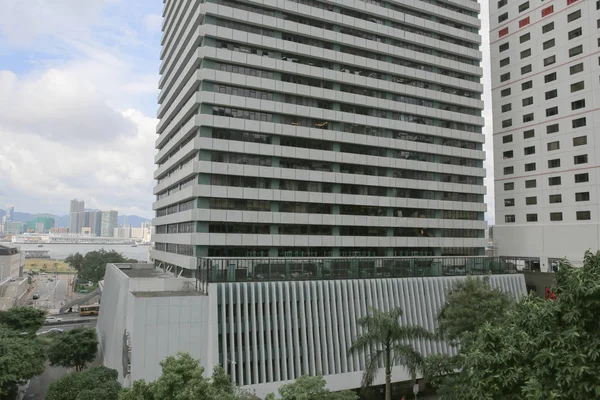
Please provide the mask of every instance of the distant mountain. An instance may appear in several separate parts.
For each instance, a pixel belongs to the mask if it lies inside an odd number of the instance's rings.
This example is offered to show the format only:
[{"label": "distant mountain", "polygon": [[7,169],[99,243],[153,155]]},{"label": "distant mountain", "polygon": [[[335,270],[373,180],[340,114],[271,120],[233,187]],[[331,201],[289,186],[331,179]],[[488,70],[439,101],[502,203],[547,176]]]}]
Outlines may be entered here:
[{"label": "distant mountain", "polygon": [[[27,222],[33,220],[38,216],[50,216],[55,218],[55,227],[69,227],[69,215],[59,216],[51,214],[35,214],[19,212],[15,212],[13,218],[14,221],[19,222]],[[132,227],[140,227],[143,222],[150,221],[149,219],[134,215],[128,215],[128,224]],[[120,215],[118,219],[118,224],[122,225],[124,221],[124,216]],[[0,208],[0,219],[6,215],[6,211]]]}]

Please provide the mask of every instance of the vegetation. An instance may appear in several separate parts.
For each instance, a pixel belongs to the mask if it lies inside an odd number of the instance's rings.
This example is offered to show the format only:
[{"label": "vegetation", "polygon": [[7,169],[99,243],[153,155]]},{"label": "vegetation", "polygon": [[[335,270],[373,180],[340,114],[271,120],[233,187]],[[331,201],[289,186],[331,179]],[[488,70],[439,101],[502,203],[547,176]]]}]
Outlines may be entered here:
[{"label": "vegetation", "polygon": [[44,272],[53,273],[55,272],[60,273],[64,273],[73,272],[73,270],[67,262],[58,260],[38,259],[26,259],[25,262],[24,270],[35,271],[40,269],[40,265],[42,266],[50,262],[52,263],[52,267],[49,271],[47,270]]},{"label": "vegetation", "polygon": [[249,399],[248,394],[238,392],[237,388],[233,385],[229,377],[220,366],[216,366],[210,379],[203,377],[204,369],[199,362],[186,353],[180,353],[175,356],[168,357],[160,363],[162,370],[162,375],[158,380],[148,383],[142,380],[134,382],[131,389],[124,389],[118,400],[191,400],[195,399],[212,400],[230,400]]},{"label": "vegetation", "polygon": [[[317,376],[311,376],[305,375],[297,379],[292,383],[281,386],[278,391],[282,400],[357,400],[358,398],[357,394],[351,391],[332,392],[325,388],[326,383],[324,379],[321,375]],[[269,394],[264,400],[275,400],[275,394]]]},{"label": "vegetation", "polygon": [[69,255],[65,260],[70,266],[78,272],[78,280],[86,282],[90,281],[96,283],[103,279],[107,263],[137,263],[137,260],[127,258],[114,250],[108,251],[101,249],[100,250],[89,252],[84,255],[77,253]]},{"label": "vegetation", "polygon": [[12,398],[16,392],[18,385],[43,372],[46,358],[44,346],[38,341],[34,333],[44,322],[44,312],[27,307],[19,307],[0,313],[0,398]]},{"label": "vegetation", "polygon": [[419,326],[402,325],[400,319],[403,314],[402,309],[396,308],[386,312],[371,308],[371,314],[360,318],[357,323],[362,327],[363,333],[357,337],[349,349],[350,354],[361,352],[366,353],[366,363],[362,382],[363,386],[371,386],[380,364],[384,364],[385,374],[386,400],[391,400],[391,373],[394,365],[402,365],[407,368],[413,380],[415,380],[417,372],[422,368],[423,358],[421,354],[405,342],[409,340],[424,338],[430,339],[434,336],[425,329]]},{"label": "vegetation", "polygon": [[88,363],[92,362],[96,358],[98,345],[97,335],[95,329],[91,328],[78,328],[68,331],[66,331],[55,339],[49,347],[48,352],[48,357],[51,366],[61,366],[67,368],[74,368],[78,371],[82,371]]},{"label": "vegetation", "polygon": [[117,380],[118,374],[116,370],[107,368],[102,366],[93,367],[85,371],[71,373],[59,379],[51,384],[46,395],[46,400],[113,400],[117,399],[121,390],[121,386]]},{"label": "vegetation", "polygon": [[13,308],[6,311],[0,311],[0,325],[19,333],[27,332],[28,333],[35,333],[44,325],[46,312],[32,307],[16,307],[18,308]]}]

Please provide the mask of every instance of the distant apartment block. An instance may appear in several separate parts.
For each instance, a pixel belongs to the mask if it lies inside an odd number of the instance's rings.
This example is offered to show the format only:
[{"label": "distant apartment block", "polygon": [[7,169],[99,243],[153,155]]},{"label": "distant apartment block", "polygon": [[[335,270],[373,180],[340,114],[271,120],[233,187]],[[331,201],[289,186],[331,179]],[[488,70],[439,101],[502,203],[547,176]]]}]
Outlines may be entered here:
[{"label": "distant apartment block", "polygon": [[494,131],[495,187],[496,221],[494,240],[499,256],[540,257],[542,271],[555,261],[565,256],[575,262],[580,262],[586,249],[600,249],[600,214],[598,192],[599,178],[599,154],[596,138],[600,125],[600,1],[593,0],[529,1],[490,1],[491,49]]},{"label": "distant apartment block", "polygon": [[101,222],[101,235],[99,236],[106,237],[113,237],[115,228],[117,228],[118,224],[118,211],[102,211]]}]

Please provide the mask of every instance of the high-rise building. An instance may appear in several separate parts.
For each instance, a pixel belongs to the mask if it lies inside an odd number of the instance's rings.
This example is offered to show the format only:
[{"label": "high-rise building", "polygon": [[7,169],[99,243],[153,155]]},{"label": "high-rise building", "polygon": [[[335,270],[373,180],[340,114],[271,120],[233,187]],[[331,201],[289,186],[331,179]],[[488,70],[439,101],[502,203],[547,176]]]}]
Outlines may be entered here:
[{"label": "high-rise building", "polygon": [[84,201],[79,201],[76,199],[70,200],[69,219],[69,233],[80,233],[80,230],[83,225],[82,222],[80,224],[80,218],[85,210],[85,205]]},{"label": "high-rise building", "polygon": [[9,206],[8,208],[7,206],[6,214],[5,214],[7,222],[8,221],[12,221],[14,216],[14,206]]},{"label": "high-rise building", "polygon": [[118,225],[118,211],[102,211],[101,218],[101,235],[99,236],[106,237],[114,237],[114,230]]},{"label": "high-rise building", "polygon": [[102,216],[102,211],[96,210],[97,211],[93,211],[89,212],[89,226],[91,229],[91,234],[94,236],[101,236]]},{"label": "high-rise building", "polygon": [[270,2],[259,0],[166,0],[159,101],[155,196],[155,262],[192,269],[197,265],[197,257],[304,256],[483,255],[485,249],[483,134],[479,4],[475,1],[413,1],[407,6],[396,0],[359,1],[301,0]]},{"label": "high-rise building", "polygon": [[545,1],[541,0],[519,1],[490,1],[491,49],[494,131],[495,188],[496,219],[494,240],[500,255],[514,255],[540,258],[540,266],[544,270],[558,258],[566,257],[576,263],[581,260],[586,249],[600,249],[600,212],[597,191],[599,175],[597,170],[595,132],[600,129],[599,86],[600,61],[598,57],[600,2],[591,0]]}]

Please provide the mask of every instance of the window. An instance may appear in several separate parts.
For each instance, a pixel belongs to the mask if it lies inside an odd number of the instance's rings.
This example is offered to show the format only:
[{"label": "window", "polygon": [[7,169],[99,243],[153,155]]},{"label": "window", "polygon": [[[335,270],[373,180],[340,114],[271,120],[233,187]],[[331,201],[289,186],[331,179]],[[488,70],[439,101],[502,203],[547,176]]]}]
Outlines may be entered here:
[{"label": "window", "polygon": [[548,40],[543,43],[543,50],[546,50],[555,46],[555,38]]},{"label": "window", "polygon": [[545,93],[545,99],[548,100],[552,99],[557,97],[557,89],[554,89]]},{"label": "window", "polygon": [[549,196],[549,203],[551,204],[562,203],[562,195],[560,194],[552,194],[550,195]]},{"label": "window", "polygon": [[502,67],[506,66],[510,64],[510,59],[511,58],[507,57],[501,60],[500,61],[500,67]]},{"label": "window", "polygon": [[553,30],[554,30],[554,22],[551,22],[543,26],[542,27],[542,33],[544,34],[549,32]]},{"label": "window", "polygon": [[553,81],[557,79],[557,73],[555,72],[552,73],[544,76],[544,79],[545,83],[548,83]]},{"label": "window", "polygon": [[502,121],[502,128],[507,128],[512,126],[512,119],[507,119]]},{"label": "window", "polygon": [[503,139],[503,144],[509,143],[513,141],[513,136],[514,135],[511,134],[503,136],[502,141]]},{"label": "window", "polygon": [[556,186],[561,184],[561,177],[559,176],[557,177],[550,177],[548,178],[548,182],[549,186]]},{"label": "window", "polygon": [[543,60],[543,63],[544,67],[554,64],[556,61],[556,56],[554,55],[549,57],[548,57]]},{"label": "window", "polygon": [[583,51],[583,47],[584,46],[580,45],[573,48],[569,49],[569,57],[573,57],[582,53]]},{"label": "window", "polygon": [[508,183],[504,183],[504,190],[506,191],[510,191],[514,190],[514,182],[506,182]]},{"label": "window", "polygon": [[555,124],[554,124],[546,126],[547,135],[548,134],[550,134],[555,133],[559,131],[559,124],[557,123]]},{"label": "window", "polygon": [[542,17],[544,17],[552,13],[553,13],[553,6],[549,6],[549,7],[544,8],[541,13]]},{"label": "window", "polygon": [[580,174],[575,174],[574,179],[575,177],[575,183],[584,183],[589,181],[589,174],[587,173],[582,173]]},{"label": "window", "polygon": [[525,90],[531,89],[533,86],[533,84],[531,80],[523,83],[521,84],[523,92]]},{"label": "window", "polygon": [[504,173],[504,175],[510,175],[514,174],[514,167],[512,166],[508,167],[504,167],[503,171]]},{"label": "window", "polygon": [[499,52],[503,52],[509,49],[509,42],[508,42],[501,44],[499,47]]},{"label": "window", "polygon": [[498,2],[497,9],[498,7],[498,9],[503,7],[507,5],[508,1],[509,0],[501,0],[499,1]]},{"label": "window", "polygon": [[525,172],[531,172],[536,170],[536,164],[535,162],[533,163],[528,163],[524,165]]},{"label": "window", "polygon": [[526,221],[529,222],[536,222],[538,221],[538,217],[537,214],[526,214]]},{"label": "window", "polygon": [[546,109],[546,117],[550,117],[558,114],[558,106],[556,106]]},{"label": "window", "polygon": [[581,136],[573,138],[573,145],[574,147],[584,145],[588,144],[587,143],[587,136]]},{"label": "window", "polygon": [[591,220],[591,212],[589,211],[577,211],[576,214],[576,219],[579,220]]},{"label": "window", "polygon": [[590,193],[588,192],[579,192],[575,193],[575,200],[576,202],[589,201],[590,199]]},{"label": "window", "polygon": [[533,97],[527,97],[522,100],[522,105],[523,107],[528,106],[533,104]]},{"label": "window", "polygon": [[536,196],[532,196],[530,197],[526,197],[526,205],[536,205],[537,203],[537,198]]},{"label": "window", "polygon": [[515,199],[513,198],[509,198],[504,200],[504,206],[507,207],[511,207],[515,205]]},{"label": "window", "polygon": [[506,97],[511,95],[511,88],[508,88],[501,90],[501,97]]},{"label": "window", "polygon": [[584,65],[583,63],[579,63],[570,67],[570,75],[573,75],[583,71],[584,69]]},{"label": "window", "polygon": [[501,110],[503,113],[506,112],[511,111],[512,108],[511,103],[507,103],[509,104],[502,105]]},{"label": "window", "polygon": [[515,221],[515,215],[505,215],[505,223],[514,223]]},{"label": "window", "polygon": [[527,114],[523,115],[523,122],[525,123],[530,122],[534,120],[534,114],[532,113]]},{"label": "window", "polygon": [[519,28],[524,28],[522,27],[526,26],[530,24],[530,17],[526,17],[519,21]]},{"label": "window", "polygon": [[584,81],[579,81],[581,82],[578,82],[571,84],[570,89],[571,89],[571,93],[579,91],[584,89],[585,87]]},{"label": "window", "polygon": [[563,212],[551,212],[550,215],[550,221],[561,221],[563,220],[562,213]]},{"label": "window", "polygon": [[572,13],[568,14],[567,19],[568,22],[571,22],[580,18],[581,18],[581,10],[578,10]]},{"label": "window", "polygon": [[535,154],[535,146],[524,147],[524,155],[530,155]]},{"label": "window", "polygon": [[527,58],[527,57],[531,56],[531,49],[528,49],[521,51],[520,56],[521,59]]},{"label": "window", "polygon": [[526,42],[530,40],[531,39],[531,35],[530,33],[526,33],[526,34],[520,36],[520,40],[519,38],[521,44]]},{"label": "window", "polygon": [[504,13],[499,16],[498,17],[498,23],[500,23],[508,19],[508,13],[506,13],[508,12]]},{"label": "window", "polygon": [[571,40],[582,35],[582,28],[580,27],[578,28],[573,30],[569,32],[568,33],[568,39]]},{"label": "window", "polygon": [[530,63],[529,65],[523,66],[521,69],[521,74],[523,75],[532,71],[532,66]]},{"label": "window", "polygon": [[555,142],[551,142],[547,143],[547,150],[550,151],[558,150],[560,147],[560,142],[558,141],[553,141]]},{"label": "window", "polygon": [[574,163],[575,165],[588,163],[588,155],[586,154],[582,155],[578,155],[574,156]]},{"label": "window", "polygon": [[529,189],[530,188],[536,188],[537,184],[535,179],[531,179],[533,180],[526,180],[525,183],[525,188]]},{"label": "window", "polygon": [[586,117],[581,117],[583,118],[580,118],[572,120],[572,126],[573,128],[577,128],[581,127],[586,126]]},{"label": "window", "polygon": [[504,82],[510,79],[510,72],[503,74],[500,76],[500,81],[503,82]]},{"label": "window", "polygon": [[526,2],[525,2],[520,5],[519,6],[518,10],[520,11],[518,12],[522,12],[528,9],[529,7],[529,1],[528,1]]},{"label": "window", "polygon": [[575,110],[580,109],[585,107],[585,99],[579,99],[581,100],[573,101],[571,104],[572,110]]},{"label": "window", "polygon": [[551,159],[553,160],[548,160],[548,168],[556,168],[560,167],[560,159]]},{"label": "window", "polygon": [[535,130],[533,129],[528,130],[524,131],[523,136],[524,140],[525,139],[533,138],[535,135]]},{"label": "window", "polygon": [[513,158],[513,150],[508,150],[510,151],[504,151],[503,154],[503,159],[509,159]]}]

